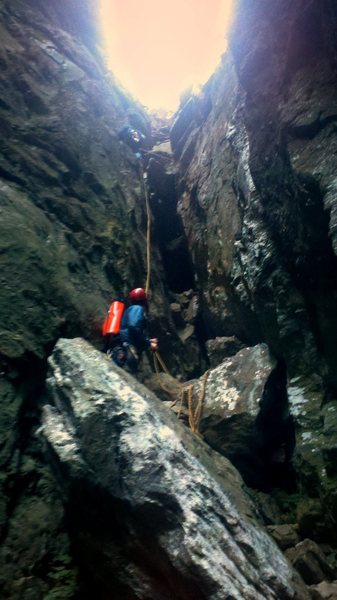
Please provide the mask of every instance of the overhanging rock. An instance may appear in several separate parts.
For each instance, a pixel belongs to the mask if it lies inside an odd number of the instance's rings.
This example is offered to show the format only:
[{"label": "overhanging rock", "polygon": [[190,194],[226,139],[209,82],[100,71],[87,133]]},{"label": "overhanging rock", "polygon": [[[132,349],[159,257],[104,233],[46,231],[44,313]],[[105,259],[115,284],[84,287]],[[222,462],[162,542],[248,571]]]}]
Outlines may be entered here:
[{"label": "overhanging rock", "polygon": [[206,447],[204,443],[185,429],[151,392],[105,359],[102,354],[80,339],[70,340],[60,339],[50,360],[51,372],[49,388],[54,404],[44,407],[44,430],[55,471],[61,482],[75,544],[89,578],[95,582],[96,595],[124,599],[135,598],[157,600],[180,598],[198,600],[231,598],[236,600],[303,599],[309,598],[305,588],[271,539],[257,523],[239,475],[227,460]]}]

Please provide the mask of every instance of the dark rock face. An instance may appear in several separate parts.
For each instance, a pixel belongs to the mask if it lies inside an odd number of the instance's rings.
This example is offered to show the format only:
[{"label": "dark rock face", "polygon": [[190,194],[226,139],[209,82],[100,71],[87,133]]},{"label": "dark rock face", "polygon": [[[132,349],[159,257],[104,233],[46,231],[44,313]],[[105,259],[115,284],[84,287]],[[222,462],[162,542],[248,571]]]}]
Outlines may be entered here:
[{"label": "dark rock face", "polygon": [[206,345],[207,352],[209,359],[211,367],[216,367],[223,359],[236,354],[240,350],[244,348],[244,344],[234,336],[228,336],[230,337],[223,336],[225,337],[218,337],[211,339],[207,340]]},{"label": "dark rock face", "polygon": [[[3,0],[0,9],[0,240],[0,470],[0,596],[13,600],[90,599],[101,593],[101,600],[182,596],[186,598],[303,598],[306,592],[293,592],[292,572],[269,540],[251,521],[238,476],[226,461],[183,432],[146,392],[127,377],[121,379],[103,357],[79,342],[59,345],[53,359],[56,407],[47,412],[46,427],[71,526],[70,540],[59,491],[42,454],[38,432],[45,391],[46,358],[59,337],[83,336],[99,346],[100,327],[111,298],[144,283],[146,271],[145,241],[146,229],[143,166],[147,168],[152,216],[152,252],[150,332],[160,337],[161,350],[174,374],[198,377],[209,361],[221,373],[217,383],[210,378],[203,423],[205,440],[234,461],[250,484],[262,488],[257,471],[272,484],[272,471],[294,448],[283,444],[293,426],[284,410],[289,406],[297,435],[294,462],[303,496],[292,510],[299,537],[336,544],[337,495],[336,254],[336,122],[337,10],[333,0],[279,0],[239,1],[228,54],[199,97],[188,95],[170,129],[174,164],[165,126],[159,117],[151,135],[149,117],[126,93],[122,92],[107,73],[97,51],[93,0]],[[128,122],[145,133],[147,150],[156,143],[142,166],[129,148],[119,141],[118,130]],[[278,363],[265,361],[252,407],[248,406],[251,382],[256,382],[249,358],[256,350],[241,347],[267,344]],[[223,388],[238,391],[234,413],[212,410]],[[87,588],[80,591],[70,542],[74,540],[82,571],[89,569]],[[267,522],[283,525],[282,519],[266,500],[262,503]],[[113,382],[114,408],[97,375]],[[314,597],[332,597],[333,585],[313,588]],[[125,410],[122,387],[136,403]],[[143,376],[152,377],[149,357],[144,359]],[[93,377],[86,388],[85,363]],[[114,434],[109,448],[105,445],[112,427]],[[313,581],[333,574],[323,570]],[[65,380],[68,368],[74,381]],[[249,455],[255,456],[248,471]]]},{"label": "dark rock face", "polygon": [[323,580],[326,579],[330,580],[335,578],[336,574],[333,569],[329,564],[320,548],[313,541],[306,539],[287,552],[287,556],[295,567],[300,573],[306,583],[310,585],[319,583]]},{"label": "dark rock face", "polygon": [[337,597],[337,584],[335,583],[323,582],[316,586],[310,586],[310,591],[312,600],[335,600]]},{"label": "dark rock face", "polygon": [[[128,173],[136,191],[139,180],[136,160],[118,144],[117,130],[132,102],[107,80],[100,58],[86,46],[91,27],[86,5],[79,8],[79,2],[36,2],[33,6],[19,1],[2,3],[0,10],[1,45],[0,161],[1,211],[0,228],[1,248],[0,347],[1,360],[0,461],[2,471],[0,521],[2,548],[0,553],[1,593],[8,598],[42,598],[56,582],[59,594],[70,597],[76,586],[76,577],[69,567],[69,545],[64,526],[62,506],[36,440],[31,433],[38,424],[38,398],[44,385],[46,355],[61,333],[71,335],[80,331],[93,339],[99,334],[100,323],[112,293],[142,275],[143,255],[141,234],[135,232],[142,213],[137,207],[142,191],[134,192],[123,183],[123,170]],[[52,577],[62,566],[70,572],[66,582]],[[127,240],[133,238],[138,248],[135,255]],[[127,216],[129,211],[134,214],[134,222]],[[124,235],[119,221],[124,222]]]},{"label": "dark rock face", "polygon": [[334,415],[335,411],[337,361],[335,337],[337,308],[337,266],[334,246],[335,216],[336,93],[337,11],[333,3],[305,2],[251,2],[243,0],[237,3],[237,14],[230,42],[231,53],[223,57],[222,64],[205,87],[200,97],[191,98],[182,108],[172,128],[172,143],[176,158],[180,161],[179,207],[202,296],[203,315],[207,337],[234,336],[251,345],[261,341],[266,342],[275,356],[285,361],[289,381],[288,394],[292,414],[296,421],[297,441],[296,465],[305,487],[324,502],[321,513],[326,515],[325,531],[328,536],[336,517],[335,478],[334,461],[337,438]]},{"label": "dark rock face", "polygon": [[[235,29],[232,38],[232,49],[240,83],[246,93],[244,112],[250,147],[250,168],[254,183],[259,193],[268,229],[293,285],[305,300],[307,317],[319,358],[323,358],[329,370],[328,378],[333,386],[336,373],[336,354],[335,341],[330,337],[334,326],[336,299],[336,260],[334,252],[334,208],[335,171],[332,158],[336,151],[335,123],[337,118],[336,109],[336,54],[337,48],[335,32],[337,19],[336,9],[330,1],[324,6],[314,1],[307,3],[299,1],[290,5],[279,3],[265,11],[266,3],[261,3],[258,15],[249,9],[247,1],[241,4],[240,29]],[[257,18],[261,19],[258,33],[248,59],[244,39],[247,31],[257,33]],[[267,29],[274,31],[263,58],[261,50],[261,37]],[[280,52],[284,34],[287,38],[285,52]]]},{"label": "dark rock face", "polygon": [[150,204],[155,226],[155,233],[165,269],[169,288],[174,292],[179,293],[194,287],[194,277],[185,235],[180,218],[177,213],[176,172],[171,153],[158,151],[151,153],[147,168],[147,172],[150,195]]},{"label": "dark rock face", "polygon": [[63,488],[63,495],[80,559],[94,581],[95,597],[148,598],[160,600],[179,597],[201,599],[230,597],[237,599],[308,598],[305,588],[296,578],[275,545],[254,521],[251,506],[244,492],[239,475],[227,460],[212,452],[200,441],[176,422],[175,417],[149,391],[108,361],[102,361],[99,353],[82,340],[59,340],[50,361],[52,372],[48,381],[54,404],[44,408],[43,429],[49,443],[53,463]]},{"label": "dark rock face", "polygon": [[[144,285],[146,273],[145,239],[146,225],[143,180],[140,164],[130,149],[119,141],[118,130],[128,122],[148,133],[149,119],[138,105],[115,85],[95,48],[94,2],[73,0],[48,1],[3,0],[0,9],[0,185],[1,191],[0,212],[1,266],[0,297],[0,469],[0,531],[2,546],[0,553],[1,593],[10,598],[42,598],[56,584],[58,594],[66,598],[65,581],[54,576],[62,566],[69,574],[69,589],[74,586],[75,575],[70,563],[68,542],[59,545],[55,532],[62,529],[62,510],[34,433],[39,424],[40,397],[43,392],[47,357],[59,336],[82,335],[99,345],[101,325],[112,296],[126,294],[134,285]],[[171,350],[166,359],[170,367],[193,372],[198,360],[193,352],[187,358],[169,311],[165,275],[155,242],[152,247],[152,294],[150,326],[159,337],[163,336],[162,351]],[[21,535],[24,507],[30,510],[32,525]],[[181,348],[181,360],[175,355],[174,345]],[[34,530],[40,514],[43,525]]]},{"label": "dark rock face", "polygon": [[[95,335],[111,294],[126,291],[131,282],[144,279],[144,244],[140,233],[143,202],[136,159],[118,142],[117,131],[132,103],[109,80],[98,57],[64,31],[54,27],[46,17],[47,8],[31,11],[25,2],[18,2],[14,12],[6,1],[0,10],[3,26],[1,98],[0,117],[2,131],[0,169],[2,180],[2,205],[1,236],[6,253],[3,257],[2,318],[1,353],[14,359],[29,351],[43,358],[46,346],[54,342],[61,330],[70,334],[80,330],[89,336]],[[129,187],[125,184],[126,172],[131,180]],[[60,7],[50,13],[60,13]]]},{"label": "dark rock face", "polygon": [[282,524],[284,525],[268,526],[267,529],[269,533],[270,533],[277,543],[279,547],[285,550],[290,547],[292,547],[299,543],[299,537],[297,529],[294,525],[288,524]]}]

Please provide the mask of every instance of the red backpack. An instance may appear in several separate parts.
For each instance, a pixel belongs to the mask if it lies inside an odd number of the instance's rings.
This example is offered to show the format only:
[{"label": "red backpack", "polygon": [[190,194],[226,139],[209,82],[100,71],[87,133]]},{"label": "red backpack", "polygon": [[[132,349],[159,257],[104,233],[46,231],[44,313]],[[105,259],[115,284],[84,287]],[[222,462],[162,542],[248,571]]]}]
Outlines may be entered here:
[{"label": "red backpack", "polygon": [[102,335],[105,336],[111,334],[117,335],[120,331],[122,319],[125,307],[125,303],[120,300],[113,300],[109,308],[109,310],[102,327]]}]

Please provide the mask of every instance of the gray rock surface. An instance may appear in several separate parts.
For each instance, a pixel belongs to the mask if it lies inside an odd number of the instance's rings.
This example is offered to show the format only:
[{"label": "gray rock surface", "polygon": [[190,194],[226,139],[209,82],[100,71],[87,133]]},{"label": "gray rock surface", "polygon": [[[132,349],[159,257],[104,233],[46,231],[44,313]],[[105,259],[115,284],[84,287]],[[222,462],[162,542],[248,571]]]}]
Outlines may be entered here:
[{"label": "gray rock surface", "polygon": [[230,336],[228,337],[224,336],[222,337],[215,337],[214,339],[210,339],[206,341],[206,348],[211,367],[216,367],[223,359],[234,355],[245,346],[243,343],[234,336]]},{"label": "gray rock surface", "polygon": [[[116,84],[97,49],[96,24],[97,4],[90,0],[35,0],[2,0],[0,8],[0,237],[1,241],[0,262],[0,529],[1,533],[0,568],[0,596],[24,599],[24,588],[38,600],[59,581],[51,574],[62,567],[62,554],[54,533],[62,521],[57,508],[53,522],[52,499],[56,494],[34,433],[39,424],[39,399],[43,390],[47,357],[58,337],[80,335],[101,346],[101,326],[112,297],[126,294],[134,285],[143,285],[146,277],[146,225],[143,181],[139,163],[132,151],[118,139],[118,130],[128,122],[148,133],[150,122],[142,107]],[[171,369],[193,373],[197,362],[197,343],[185,362],[185,350],[170,315],[165,276],[157,246],[153,239],[152,254],[150,329],[161,339],[161,351]],[[21,534],[22,504],[35,515],[41,508],[47,526]],[[68,545],[64,543],[64,570],[68,570]],[[144,360],[145,371],[152,372],[149,363]],[[13,583],[20,580],[22,585],[12,590]],[[175,346],[181,350],[181,359],[176,356]],[[27,475],[26,464],[32,465]],[[67,596],[65,590],[56,593]]]},{"label": "gray rock surface", "polygon": [[180,597],[221,600],[226,597],[249,600],[308,598],[307,592],[292,571],[275,544],[254,520],[251,506],[243,489],[240,477],[227,460],[212,452],[198,439],[184,429],[170,412],[142,385],[106,360],[100,353],[81,339],[70,340],[60,339],[50,360],[51,371],[48,384],[53,403],[44,407],[43,427],[56,472],[60,480],[74,536],[86,567],[96,582],[97,594],[104,588],[106,595],[114,593],[120,599],[133,597],[163,600]]},{"label": "gray rock surface", "polygon": [[283,524],[281,525],[273,525],[267,526],[267,529],[270,534],[277,543],[280,548],[284,550],[291,547],[296,545],[299,541],[298,528],[293,524]]},{"label": "gray rock surface", "polygon": [[289,401],[296,424],[297,441],[296,468],[304,488],[315,494],[322,503],[322,514],[326,515],[325,531],[328,536],[337,515],[335,458],[337,443],[336,421],[333,417],[337,392],[337,347],[335,338],[337,309],[336,213],[335,207],[336,191],[335,160],[336,153],[337,10],[334,2],[305,1],[279,2],[240,0],[236,5],[234,24],[230,37],[229,50],[218,69],[199,95],[189,99],[181,108],[172,126],[172,148],[180,164],[179,175],[180,198],[178,203],[200,289],[205,329],[209,338],[235,336],[250,345],[265,341],[274,355],[284,360],[289,378]]},{"label": "gray rock surface", "polygon": [[309,539],[305,539],[299,543],[293,548],[287,550],[286,555],[308,585],[317,584],[325,580],[333,580],[336,576],[336,572],[329,563],[323,552],[316,543]]},{"label": "gray rock surface", "polygon": [[325,581],[315,586],[310,586],[310,591],[312,600],[337,600],[337,582],[331,583]]},{"label": "gray rock surface", "polygon": [[[336,249],[336,120],[337,10],[334,0],[238,0],[230,50],[200,95],[185,94],[179,114],[174,117],[171,135],[175,164],[167,137],[167,121],[156,116],[152,139],[156,145],[149,164],[152,216],[152,264],[151,333],[160,336],[161,351],[173,373],[197,377],[204,367],[199,345],[210,339],[236,337],[251,346],[265,341],[289,374],[288,399],[296,427],[297,443],[294,462],[299,478],[299,495],[284,501],[298,521],[300,534],[336,544],[337,494],[336,477],[337,440]],[[1,241],[0,264],[0,594],[11,600],[49,600],[48,595],[68,600],[77,592],[77,576],[58,492],[35,433],[39,426],[47,357],[59,336],[83,336],[99,345],[101,323],[112,295],[123,293],[145,281],[145,219],[143,183],[138,163],[130,149],[118,141],[118,129],[128,121],[151,137],[149,119],[140,106],[114,83],[96,49],[95,0],[2,0],[0,8],[0,237]],[[144,371],[151,377],[150,361],[144,359]],[[89,600],[96,596],[87,580]],[[273,437],[280,417],[276,410]],[[268,523],[273,520],[265,502]],[[273,483],[275,464],[268,481]]]},{"label": "gray rock surface", "polygon": [[232,357],[226,359],[217,367],[211,370],[207,380],[202,419],[205,424],[210,421],[215,424],[233,417],[246,414],[255,420],[260,410],[260,403],[266,383],[276,364],[275,360],[270,354],[266,345],[262,344],[257,346],[242,349]]},{"label": "gray rock surface", "polygon": [[[185,408],[183,413],[188,421],[189,410],[187,401],[189,385],[193,384],[192,399],[192,413],[197,416],[199,403],[202,402],[198,430],[206,442],[217,451],[229,458],[239,471],[248,485],[268,491],[274,485],[290,487],[292,478],[291,459],[295,444],[295,435],[293,421],[289,413],[286,373],[282,364],[277,362],[264,343],[256,346],[242,349],[231,357],[224,359],[219,366],[209,370],[205,385],[203,376],[197,380],[184,384],[185,396]],[[180,413],[181,402],[177,402],[174,407],[175,412]]]}]

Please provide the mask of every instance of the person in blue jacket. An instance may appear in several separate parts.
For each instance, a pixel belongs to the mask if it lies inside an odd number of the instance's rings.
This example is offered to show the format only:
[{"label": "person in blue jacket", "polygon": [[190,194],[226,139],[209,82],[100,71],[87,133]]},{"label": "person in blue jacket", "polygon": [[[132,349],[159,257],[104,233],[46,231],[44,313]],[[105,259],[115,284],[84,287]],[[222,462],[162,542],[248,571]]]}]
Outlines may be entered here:
[{"label": "person in blue jacket", "polygon": [[120,332],[119,334],[120,342],[112,351],[112,359],[119,367],[127,367],[130,371],[135,372],[138,367],[142,352],[148,348],[155,352],[158,348],[158,340],[155,338],[150,339],[146,333],[147,319],[146,313],[147,297],[145,290],[142,288],[134,288],[129,295],[130,305],[123,314]]}]

